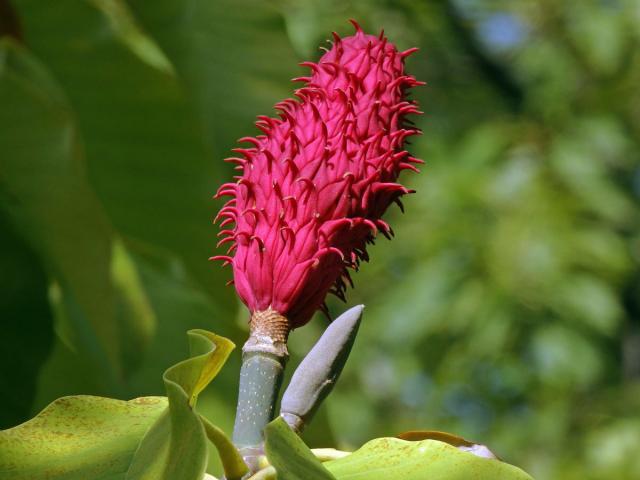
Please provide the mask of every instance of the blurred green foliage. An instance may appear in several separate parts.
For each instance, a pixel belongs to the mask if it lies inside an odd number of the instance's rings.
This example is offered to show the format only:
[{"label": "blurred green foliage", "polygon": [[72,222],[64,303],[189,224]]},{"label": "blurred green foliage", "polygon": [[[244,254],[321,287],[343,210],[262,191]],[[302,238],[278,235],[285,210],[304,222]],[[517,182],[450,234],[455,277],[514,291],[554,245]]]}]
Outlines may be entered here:
[{"label": "blurred green foliage", "polygon": [[[209,328],[242,344],[246,335],[246,314],[225,284],[230,273],[205,261],[214,251],[216,229],[209,224],[219,205],[209,197],[233,173],[222,160],[240,137],[256,132],[252,120],[292,93],[288,79],[300,75],[299,61],[316,58],[329,32],[350,33],[346,18],[356,18],[372,33],[382,28],[400,48],[421,47],[408,61],[409,71],[429,84],[413,94],[427,113],[416,121],[426,134],[414,141],[413,153],[427,161],[423,174],[404,178],[418,193],[405,201],[407,215],[392,211],[387,215],[399,238],[372,248],[372,263],[363,266],[348,302],[368,305],[360,334],[341,381],[305,437],[312,446],[356,447],[373,437],[418,428],[447,430],[481,442],[538,478],[579,479],[639,478],[640,435],[640,93],[640,6],[636,0],[561,2],[530,0],[385,1],[135,0],[0,0],[0,321],[0,428],[25,421],[58,396],[83,393],[129,398],[163,393],[162,371],[187,354],[182,334],[189,328]],[[213,388],[200,398],[200,410],[231,431],[240,357],[235,354]],[[290,338],[293,365],[307,351],[327,321],[320,317]],[[332,300],[333,314],[345,308]]]}]

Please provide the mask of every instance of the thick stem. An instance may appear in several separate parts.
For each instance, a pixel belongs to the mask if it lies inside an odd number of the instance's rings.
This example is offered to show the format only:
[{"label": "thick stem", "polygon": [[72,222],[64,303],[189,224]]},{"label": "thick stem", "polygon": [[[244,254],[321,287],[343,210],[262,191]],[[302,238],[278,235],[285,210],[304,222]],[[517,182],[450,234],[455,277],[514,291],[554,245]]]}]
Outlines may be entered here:
[{"label": "thick stem", "polygon": [[281,357],[279,358],[269,353],[259,352],[244,352],[240,377],[240,387],[233,436],[233,441],[239,448],[252,447],[259,447],[263,439],[262,430],[274,417],[274,409],[282,379],[284,369],[285,359]]},{"label": "thick stem", "polygon": [[263,429],[273,419],[279,391],[286,362],[288,358],[286,343],[290,328],[287,319],[273,310],[267,310],[253,313],[250,322],[250,337],[243,347],[243,358],[240,376],[240,384],[233,439],[249,468],[255,472],[258,468],[258,457],[263,454]]}]

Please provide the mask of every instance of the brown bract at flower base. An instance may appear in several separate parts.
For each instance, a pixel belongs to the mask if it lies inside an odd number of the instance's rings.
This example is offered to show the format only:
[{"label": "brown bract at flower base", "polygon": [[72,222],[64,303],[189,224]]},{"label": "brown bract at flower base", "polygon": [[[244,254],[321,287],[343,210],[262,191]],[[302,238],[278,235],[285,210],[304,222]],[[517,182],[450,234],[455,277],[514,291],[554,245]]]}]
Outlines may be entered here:
[{"label": "brown bract at flower base", "polygon": [[230,243],[228,255],[211,257],[233,266],[235,288],[255,320],[257,312],[272,312],[269,316],[284,324],[284,342],[289,330],[306,324],[317,309],[326,310],[325,297],[330,292],[344,299],[346,284],[351,282],[349,269],[357,269],[361,260],[368,260],[366,248],[379,231],[389,238],[393,231],[381,217],[391,203],[400,203],[400,197],[413,192],[396,181],[402,170],[418,171],[414,164],[424,163],[403,148],[407,137],[421,133],[405,117],[409,114],[420,114],[415,101],[406,100],[407,88],[425,84],[404,73],[404,59],[418,49],[401,52],[381,34],[377,36],[367,35],[352,21],[356,29],[354,36],[340,38],[335,32],[333,45],[317,63],[302,62],[311,75],[294,79],[305,84],[294,92],[297,99],[287,99],[277,104],[278,118],[259,116],[256,125],[265,134],[239,139],[251,147],[234,149],[240,156],[228,158],[241,172],[234,183],[223,184],[216,196],[231,196],[216,218],[221,228],[219,245]]}]

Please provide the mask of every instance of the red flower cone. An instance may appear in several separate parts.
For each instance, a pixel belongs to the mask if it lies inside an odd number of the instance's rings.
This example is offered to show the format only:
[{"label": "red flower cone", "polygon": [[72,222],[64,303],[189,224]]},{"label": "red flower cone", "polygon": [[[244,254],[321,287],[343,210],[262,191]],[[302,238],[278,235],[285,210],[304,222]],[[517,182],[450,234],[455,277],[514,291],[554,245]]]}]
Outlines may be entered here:
[{"label": "red flower cone", "polygon": [[276,105],[280,118],[260,116],[257,125],[265,135],[241,138],[253,146],[233,150],[241,156],[229,158],[242,173],[235,183],[223,184],[216,196],[232,196],[215,219],[221,221],[220,244],[231,243],[228,255],[213,257],[233,266],[235,289],[252,314],[252,330],[268,323],[269,334],[284,342],[290,329],[305,325],[317,309],[325,309],[324,300],[329,291],[343,299],[347,281],[351,283],[348,269],[357,269],[360,260],[368,260],[366,245],[372,242],[378,231],[388,237],[393,232],[381,217],[391,203],[400,203],[400,197],[413,192],[396,182],[400,172],[407,169],[418,171],[414,164],[424,163],[412,156],[402,147],[407,137],[418,134],[419,130],[407,126],[406,114],[420,114],[415,102],[406,100],[407,88],[423,84],[404,72],[404,59],[417,49],[400,52],[383,36],[366,35],[354,21],[355,35],[341,39],[335,32],[333,47],[322,56],[318,63],[304,62],[311,70],[311,76],[293,79],[306,84],[294,92],[298,100],[288,99]]}]

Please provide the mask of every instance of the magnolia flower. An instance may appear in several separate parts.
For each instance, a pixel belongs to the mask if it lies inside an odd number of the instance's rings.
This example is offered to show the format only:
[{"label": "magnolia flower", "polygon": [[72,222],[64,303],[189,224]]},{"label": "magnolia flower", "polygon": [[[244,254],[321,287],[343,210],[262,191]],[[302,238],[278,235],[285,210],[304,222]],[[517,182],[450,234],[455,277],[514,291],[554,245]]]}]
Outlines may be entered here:
[{"label": "magnolia flower", "polygon": [[323,300],[330,291],[343,299],[347,283],[352,284],[348,269],[357,269],[361,260],[368,260],[366,248],[379,231],[389,238],[393,231],[381,217],[391,202],[400,204],[400,197],[413,192],[395,181],[402,170],[418,171],[415,165],[423,162],[411,156],[403,147],[406,137],[420,133],[405,120],[406,114],[420,114],[415,102],[406,100],[406,88],[424,84],[404,72],[404,59],[417,49],[400,52],[381,33],[378,37],[365,34],[356,22],[352,22],[356,29],[355,35],[341,39],[335,32],[333,45],[317,63],[303,62],[311,70],[310,76],[295,78],[303,87],[295,91],[296,100],[289,98],[276,105],[280,118],[261,116],[256,124],[264,135],[239,139],[252,147],[233,149],[241,156],[229,158],[241,172],[234,183],[223,184],[216,196],[231,196],[216,218],[221,228],[219,245],[231,243],[227,256],[211,257],[232,265],[236,291],[252,313],[252,324],[270,322],[279,325],[277,334],[285,341],[289,330],[306,324],[317,309],[327,310]]}]

